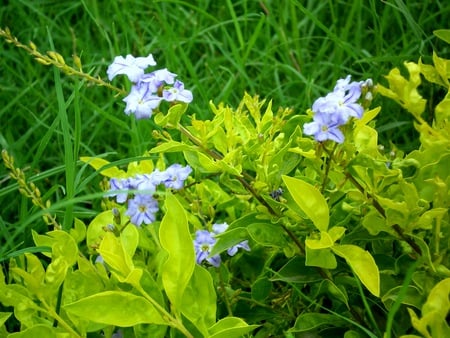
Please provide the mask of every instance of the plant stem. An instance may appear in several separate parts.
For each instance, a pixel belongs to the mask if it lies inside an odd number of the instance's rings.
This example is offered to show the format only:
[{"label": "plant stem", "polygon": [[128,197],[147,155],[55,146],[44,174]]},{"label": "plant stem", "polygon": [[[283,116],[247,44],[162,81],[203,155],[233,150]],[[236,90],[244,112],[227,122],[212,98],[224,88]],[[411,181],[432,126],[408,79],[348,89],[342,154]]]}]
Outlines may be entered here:
[{"label": "plant stem", "polygon": [[194,338],[192,335],[177,318],[175,318],[168,312],[145,291],[140,284],[135,284],[134,287],[150,302],[161,315],[164,320],[166,320],[168,325],[173,327],[177,329],[181,332],[187,337],[190,338]]},{"label": "plant stem", "polygon": [[326,185],[328,181],[328,177],[331,166],[331,164],[333,160],[333,156],[336,149],[338,145],[338,143],[335,143],[333,148],[330,153],[327,148],[324,145],[323,147],[325,151],[329,156],[328,161],[327,159],[326,164],[324,176],[321,188],[321,192],[323,193],[325,189]]},{"label": "plant stem", "polygon": [[[374,197],[370,193],[366,192],[363,186],[352,176],[348,173],[346,173],[346,176],[350,181],[359,191],[367,196],[371,200],[374,207],[385,219],[386,217],[386,213],[384,209]],[[411,238],[406,235],[398,224],[393,224],[392,227],[399,237],[410,245],[415,252],[419,255],[423,254],[422,253],[420,248]]]},{"label": "plant stem", "polygon": [[[252,180],[253,178],[245,172],[241,172],[243,176],[236,176],[236,178],[255,199],[268,210],[269,213],[275,216],[280,216],[254,189],[251,185],[245,178]],[[217,160],[222,160],[223,156],[215,151],[208,148],[204,146],[200,140],[189,132],[185,127],[178,123],[178,128],[183,135],[184,135],[192,142],[208,155]],[[305,254],[305,248],[292,231],[289,230],[284,224],[280,224],[283,229],[294,242],[299,249],[301,254]]]},{"label": "plant stem", "polygon": [[226,292],[225,286],[222,275],[219,267],[218,269],[217,267],[216,271],[218,275],[219,279],[219,283],[221,292],[223,296],[224,300],[227,310],[229,316],[233,316],[231,305]]},{"label": "plant stem", "polygon": [[53,318],[67,331],[73,336],[81,338],[83,337],[73,329],[64,319],[60,317],[58,313],[54,312],[56,311],[46,303],[45,299],[41,298],[40,300],[44,306],[47,313]]}]

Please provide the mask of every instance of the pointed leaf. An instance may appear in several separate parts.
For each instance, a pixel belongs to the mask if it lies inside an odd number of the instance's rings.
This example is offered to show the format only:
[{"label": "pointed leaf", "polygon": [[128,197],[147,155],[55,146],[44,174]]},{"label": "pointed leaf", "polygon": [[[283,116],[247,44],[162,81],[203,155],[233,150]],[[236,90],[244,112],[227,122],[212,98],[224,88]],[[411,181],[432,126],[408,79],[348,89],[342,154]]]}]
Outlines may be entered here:
[{"label": "pointed leaf", "polygon": [[188,284],[194,270],[195,264],[195,257],[194,248],[188,225],[187,217],[183,207],[174,195],[168,192],[166,196],[166,212],[161,222],[159,230],[159,236],[162,248],[168,253],[168,257],[162,268],[162,282],[167,295],[172,304],[176,309],[181,310],[183,294]]},{"label": "pointed leaf", "polygon": [[216,302],[217,298],[211,274],[204,268],[196,264],[195,267],[194,272],[186,289],[183,296],[181,312],[192,322],[203,335],[207,336],[208,331],[207,328],[214,324],[216,320]]},{"label": "pointed leaf", "polygon": [[330,249],[337,255],[345,259],[354,272],[358,277],[366,288],[375,296],[379,297],[380,293],[380,277],[378,267],[375,262],[375,261],[369,252],[355,245],[335,245]]},{"label": "pointed leaf", "polygon": [[209,338],[239,338],[250,332],[254,330],[259,325],[249,325],[241,319],[236,317],[227,317],[222,319],[213,325],[209,330],[210,335]]}]

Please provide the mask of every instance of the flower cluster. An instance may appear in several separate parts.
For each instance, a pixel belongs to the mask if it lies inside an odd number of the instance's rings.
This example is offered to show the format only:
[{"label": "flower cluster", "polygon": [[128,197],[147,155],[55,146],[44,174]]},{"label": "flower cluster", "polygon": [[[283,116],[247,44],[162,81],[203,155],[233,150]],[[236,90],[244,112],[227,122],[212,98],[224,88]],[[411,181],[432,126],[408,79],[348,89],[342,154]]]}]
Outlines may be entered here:
[{"label": "flower cluster", "polygon": [[[149,224],[155,221],[155,215],[159,209],[158,202],[153,196],[158,186],[162,184],[167,188],[178,190],[184,187],[184,182],[192,171],[191,167],[187,166],[184,167],[179,164],[173,164],[164,171],[156,170],[149,174],[140,174],[133,177],[125,178],[110,178],[110,192],[109,196],[116,197],[117,203],[125,203],[128,199],[128,207],[126,213],[130,218],[131,223],[137,226],[144,224]],[[130,194],[128,190],[135,190],[134,196],[130,198]]]},{"label": "flower cluster", "polygon": [[332,140],[341,144],[344,140],[344,136],[339,127],[347,123],[351,117],[358,118],[362,117],[364,110],[363,106],[359,103],[362,92],[362,88],[368,88],[372,87],[372,81],[369,79],[365,81],[357,82],[351,82],[351,76],[349,75],[344,79],[339,79],[333,91],[324,97],[320,97],[313,103],[312,110],[314,113],[313,122],[304,124],[304,133],[307,135],[313,135],[316,141],[322,142],[328,140]]},{"label": "flower cluster", "polygon": [[122,100],[126,103],[125,113],[128,115],[134,114],[137,119],[150,118],[154,110],[157,109],[162,101],[175,102],[175,101],[189,103],[193,100],[192,92],[184,88],[184,84],[180,81],[175,79],[177,74],[172,73],[165,68],[154,71],[150,73],[145,73],[145,68],[157,65],[151,53],[146,57],[135,57],[129,54],[125,58],[121,56],[117,56],[107,70],[107,74],[110,81],[116,76],[121,74],[126,75],[131,82],[133,82],[129,95]]},{"label": "flower cluster", "polygon": [[[200,230],[196,231],[196,237],[194,241],[193,240],[196,256],[196,260],[197,264],[201,264],[205,260],[212,265],[216,267],[220,267],[221,259],[220,255],[215,255],[210,257],[211,251],[217,240],[215,236],[220,234],[224,232],[228,227],[228,223],[222,223],[220,224],[214,224],[212,227],[212,232],[205,230]],[[241,248],[247,251],[251,251],[247,240],[245,240],[232,247],[227,250],[228,256],[234,256],[237,252],[239,248]]]}]

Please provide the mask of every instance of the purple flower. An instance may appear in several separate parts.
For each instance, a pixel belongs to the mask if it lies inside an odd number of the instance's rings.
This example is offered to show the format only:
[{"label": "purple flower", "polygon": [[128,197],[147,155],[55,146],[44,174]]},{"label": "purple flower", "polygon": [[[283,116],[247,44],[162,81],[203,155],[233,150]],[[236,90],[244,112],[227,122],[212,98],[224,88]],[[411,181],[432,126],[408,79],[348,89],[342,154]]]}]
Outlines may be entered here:
[{"label": "purple flower", "polygon": [[205,260],[212,265],[216,267],[220,267],[221,260],[220,255],[216,255],[211,257],[209,257],[212,248],[216,242],[216,239],[214,238],[214,234],[206,230],[197,230],[196,233],[196,237],[194,241],[194,247],[196,255],[196,263],[201,264]]},{"label": "purple flower", "polygon": [[184,167],[179,164],[173,164],[165,170],[164,174],[166,175],[165,180],[161,181],[165,186],[166,188],[170,188],[178,190],[183,188],[184,182],[192,171],[192,169],[189,165]]},{"label": "purple flower", "polygon": [[[111,178],[109,184],[110,182],[110,192],[118,191],[122,190],[126,190],[130,188],[129,180],[127,179]],[[123,203],[127,200],[128,196],[128,192],[124,191],[126,192],[121,192],[109,194],[109,196],[116,196],[116,199],[117,203]]]},{"label": "purple flower", "polygon": [[126,215],[130,216],[131,223],[139,227],[143,224],[141,223],[149,224],[155,221],[156,217],[154,216],[159,209],[157,201],[150,195],[141,194],[137,194],[134,198],[128,201],[128,208],[126,212]]},{"label": "purple flower", "polygon": [[155,178],[154,172],[150,173],[152,174],[140,174],[136,175],[131,184],[134,189],[139,190],[147,194],[152,194],[156,191],[156,187],[161,183]]},{"label": "purple flower", "polygon": [[[241,248],[247,251],[251,250],[248,244],[248,240],[245,240],[233,246],[226,250],[229,256],[234,256],[237,252],[239,248]],[[212,225],[213,232],[216,236],[226,231],[229,225],[225,222],[226,223],[222,223],[218,224],[218,223]]]},{"label": "purple flower", "polygon": [[320,142],[327,140],[332,140],[341,144],[344,140],[344,136],[339,128],[342,125],[346,124],[351,117],[361,118],[364,111],[363,107],[359,102],[361,97],[362,87],[366,82],[351,82],[351,76],[349,75],[344,79],[340,79],[337,81],[333,91],[325,96],[317,99],[313,104],[311,109],[314,113],[313,122],[304,124],[304,133],[307,135],[313,135],[316,140]]},{"label": "purple flower", "polygon": [[248,240],[245,240],[233,246],[227,250],[227,252],[229,256],[233,256],[237,253],[239,248],[243,249],[247,251],[249,251],[251,250],[248,244]]},{"label": "purple flower", "polygon": [[307,135],[313,135],[316,141],[322,142],[328,140],[332,140],[338,143],[342,143],[344,140],[344,136],[342,132],[338,127],[342,124],[339,119],[339,116],[333,116],[332,114],[322,113],[316,113],[314,116],[313,122],[307,123],[304,124],[304,133]]},{"label": "purple flower", "polygon": [[177,101],[188,103],[189,103],[193,100],[193,96],[191,91],[184,89],[184,85],[181,81],[177,80],[176,80],[173,86],[174,87],[168,88],[163,90],[163,97],[165,100],[170,102]]},{"label": "purple flower", "polygon": [[166,84],[173,84],[175,80],[174,80],[177,75],[177,74],[172,73],[165,68],[164,69],[156,70],[150,73],[146,74],[145,74],[140,78],[140,82],[148,83],[149,87],[153,92],[157,92],[160,86]]},{"label": "purple flower", "polygon": [[135,57],[129,54],[125,58],[121,56],[115,57],[113,63],[108,67],[107,72],[108,77],[110,81],[116,76],[122,74],[126,74],[130,81],[137,83],[144,72],[144,71],[148,66],[152,66],[157,65],[151,53],[146,57]]},{"label": "purple flower", "polygon": [[132,112],[136,117],[136,119],[140,119],[147,118],[151,117],[153,110],[157,108],[161,101],[161,97],[157,96],[152,92],[147,84],[141,82],[141,84],[132,86],[131,90],[128,96],[123,99],[126,104],[125,113],[129,116]]}]

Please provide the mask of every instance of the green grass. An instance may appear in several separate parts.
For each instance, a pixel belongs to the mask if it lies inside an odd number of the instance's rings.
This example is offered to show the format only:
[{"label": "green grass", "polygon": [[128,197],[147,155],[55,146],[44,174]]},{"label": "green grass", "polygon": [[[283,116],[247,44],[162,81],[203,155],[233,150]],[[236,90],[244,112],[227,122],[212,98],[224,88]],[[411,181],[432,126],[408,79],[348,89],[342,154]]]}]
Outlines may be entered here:
[{"label": "green grass", "polygon": [[[177,74],[194,93],[195,99],[188,109],[190,113],[205,118],[209,116],[209,101],[223,102],[236,107],[245,91],[272,99],[275,107],[292,107],[301,114],[320,96],[332,89],[336,80],[350,73],[356,81],[370,77],[378,82],[394,66],[400,66],[404,60],[417,61],[421,55],[428,62],[433,49],[448,57],[449,47],[432,36],[432,30],[449,27],[443,26],[450,21],[450,8],[446,1],[355,1],[235,1],[229,0],[173,1],[85,1],[15,0],[0,8],[0,22],[23,42],[33,41],[41,51],[56,49],[70,63],[72,53],[80,55],[85,71],[106,79],[106,68],[115,56],[131,53],[137,56],[152,53],[161,68],[166,67]],[[45,196],[62,206],[54,210],[65,227],[69,227],[74,217],[91,217],[96,207],[84,196],[98,192],[99,178],[76,161],[81,154],[87,156],[109,154],[108,160],[118,160],[139,155],[154,144],[151,134],[152,121],[142,121],[138,125],[123,114],[124,103],[105,88],[90,86],[37,63],[25,52],[1,41],[0,145],[15,157],[17,166],[24,168],[30,180],[35,181]],[[0,199],[2,206],[0,221],[1,255],[30,244],[30,227],[41,232],[46,225],[36,217],[38,210],[25,198],[18,195],[15,183],[9,179],[3,165],[0,169]],[[385,107],[378,120],[381,141],[387,145],[391,141],[408,150],[414,137],[411,118],[394,105]],[[116,85],[126,85],[119,79],[114,79]]]}]

